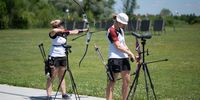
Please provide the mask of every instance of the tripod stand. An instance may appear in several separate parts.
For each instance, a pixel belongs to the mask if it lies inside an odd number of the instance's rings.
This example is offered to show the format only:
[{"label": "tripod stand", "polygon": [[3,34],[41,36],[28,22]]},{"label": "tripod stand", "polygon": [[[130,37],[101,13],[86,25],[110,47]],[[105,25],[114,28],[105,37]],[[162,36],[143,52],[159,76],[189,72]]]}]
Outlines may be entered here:
[{"label": "tripod stand", "polygon": [[[144,74],[146,88],[146,92],[147,100],[151,99],[149,97],[149,91],[147,79],[148,78],[153,94],[155,100],[157,100],[157,98],[155,92],[153,83],[151,79],[150,74],[148,69],[147,64],[158,62],[164,61],[168,61],[168,59],[160,60],[149,62],[145,62],[145,49],[146,39],[150,39],[151,38],[151,34],[145,34],[141,35],[136,33],[133,33],[133,34],[136,38],[137,41],[137,38],[141,38],[142,50],[142,52],[140,52],[140,50],[138,51],[140,56],[140,53],[142,53],[142,63],[139,62],[137,67],[135,76],[132,84],[129,91],[127,98],[127,100],[128,100],[130,96],[131,98],[131,100],[135,99],[134,98],[134,97],[138,83],[138,80],[141,67],[142,67]],[[140,45],[138,44],[136,43],[136,45]],[[146,51],[147,53],[148,55],[148,51]],[[131,94],[132,91],[132,96]],[[138,48],[137,46],[136,48]]]},{"label": "tripod stand", "polygon": [[154,86],[152,82],[148,68],[146,63],[145,62],[145,46],[146,42],[145,38],[141,38],[142,50],[142,58],[143,56],[142,61],[142,63],[139,63],[137,67],[136,74],[132,84],[130,88],[130,90],[128,94],[127,100],[128,100],[129,97],[132,91],[131,100],[135,99],[134,98],[135,93],[137,86],[138,82],[139,74],[141,68],[141,66],[144,72],[144,76],[145,80],[146,90],[147,100],[149,100],[149,96],[148,87],[147,77],[148,77],[150,84],[151,88],[153,92],[154,99],[157,100],[157,98],[154,90]]},{"label": "tripod stand", "polygon": [[69,45],[62,45],[65,49],[67,63],[66,66],[66,68],[60,81],[59,85],[57,89],[57,92],[56,92],[54,100],[55,100],[59,89],[63,80],[67,70],[69,73],[69,75],[71,82],[72,87],[76,100],[78,100],[76,99],[80,100],[80,99],[77,89],[76,84],[74,80],[74,78],[71,71],[69,67],[69,63],[68,56],[69,52],[71,52],[70,48],[72,47]]}]

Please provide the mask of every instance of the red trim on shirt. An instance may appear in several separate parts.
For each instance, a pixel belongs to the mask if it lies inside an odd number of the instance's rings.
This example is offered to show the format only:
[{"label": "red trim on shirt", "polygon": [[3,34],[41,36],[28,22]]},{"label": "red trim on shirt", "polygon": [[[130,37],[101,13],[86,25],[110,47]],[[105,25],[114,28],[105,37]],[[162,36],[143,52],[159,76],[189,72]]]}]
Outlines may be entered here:
[{"label": "red trim on shirt", "polygon": [[109,35],[111,36],[112,42],[114,42],[119,41],[118,36],[118,34],[114,27],[112,27],[111,26]]}]

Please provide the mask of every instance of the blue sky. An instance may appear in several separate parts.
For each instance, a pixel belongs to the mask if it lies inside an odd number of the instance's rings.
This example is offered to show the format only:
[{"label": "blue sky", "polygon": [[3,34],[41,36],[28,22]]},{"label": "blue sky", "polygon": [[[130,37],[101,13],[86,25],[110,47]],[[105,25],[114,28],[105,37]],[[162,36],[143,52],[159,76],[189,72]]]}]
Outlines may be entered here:
[{"label": "blue sky", "polygon": [[[140,8],[136,10],[135,9],[135,14],[159,14],[161,10],[161,9],[166,8],[170,10],[173,14],[176,14],[178,12],[180,14],[188,14],[195,13],[196,15],[200,15],[200,0],[136,0],[138,5],[139,5]],[[115,3],[114,8],[117,13],[122,12],[121,7],[122,9],[122,0],[116,0],[116,5]]]}]

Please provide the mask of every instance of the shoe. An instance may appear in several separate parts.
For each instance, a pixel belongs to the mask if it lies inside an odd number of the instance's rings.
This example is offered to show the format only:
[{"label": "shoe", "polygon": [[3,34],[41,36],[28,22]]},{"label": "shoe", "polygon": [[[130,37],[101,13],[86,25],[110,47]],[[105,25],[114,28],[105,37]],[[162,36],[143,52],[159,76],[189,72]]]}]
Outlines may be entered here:
[{"label": "shoe", "polygon": [[51,96],[47,96],[47,99],[45,100],[53,100]]},{"label": "shoe", "polygon": [[62,99],[67,100],[71,100],[71,97],[69,95],[65,94],[63,96],[62,94]]}]

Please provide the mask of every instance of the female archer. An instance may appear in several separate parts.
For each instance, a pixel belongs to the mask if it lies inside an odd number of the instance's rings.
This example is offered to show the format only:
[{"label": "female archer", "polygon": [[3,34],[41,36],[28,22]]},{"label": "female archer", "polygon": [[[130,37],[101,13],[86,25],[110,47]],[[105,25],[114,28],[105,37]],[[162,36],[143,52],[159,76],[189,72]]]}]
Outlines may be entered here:
[{"label": "female archer", "polygon": [[[114,24],[109,28],[107,32],[107,36],[109,43],[108,61],[108,65],[109,69],[111,69],[115,80],[119,74],[121,74],[122,80],[122,100],[126,100],[128,95],[129,84],[130,78],[130,74],[131,66],[130,68],[129,58],[135,60],[135,56],[134,55],[129,49],[125,42],[125,38],[124,29],[125,27],[128,23],[128,16],[124,13],[120,13],[115,16],[114,17]],[[115,82],[110,80],[107,85],[106,94],[106,99],[108,100],[112,100],[112,98]]]},{"label": "female archer", "polygon": [[[49,23],[52,25],[52,31],[50,31],[49,35],[50,39],[51,37],[52,43],[49,55],[49,62],[51,70],[51,78],[50,76],[47,80],[46,86],[47,94],[47,100],[51,100],[52,99],[51,95],[52,91],[52,83],[56,76],[58,76],[58,77],[61,82],[62,75],[63,77],[64,72],[66,69],[66,54],[65,47],[63,45],[67,44],[66,36],[67,37],[69,35],[78,34],[82,32],[88,31],[88,29],[84,29],[68,30],[64,29],[64,22],[60,20],[54,20]],[[70,99],[70,96],[66,94],[66,90],[65,79],[63,79],[61,83],[61,88],[62,98],[65,99]]]}]

